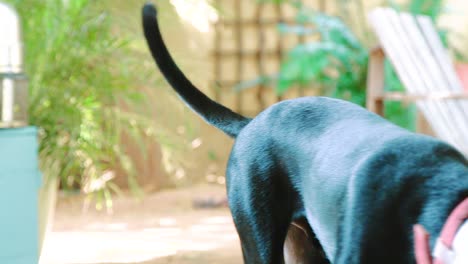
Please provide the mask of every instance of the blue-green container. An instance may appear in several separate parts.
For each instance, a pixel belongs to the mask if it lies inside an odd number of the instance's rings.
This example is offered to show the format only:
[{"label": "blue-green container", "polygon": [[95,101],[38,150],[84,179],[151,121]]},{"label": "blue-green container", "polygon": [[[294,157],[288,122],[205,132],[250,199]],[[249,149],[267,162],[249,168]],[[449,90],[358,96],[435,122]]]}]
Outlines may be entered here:
[{"label": "blue-green container", "polygon": [[24,127],[22,128],[0,129],[0,263],[5,264],[34,264],[38,263],[38,192],[41,180],[41,175],[38,168],[38,158],[37,129],[34,127]]}]

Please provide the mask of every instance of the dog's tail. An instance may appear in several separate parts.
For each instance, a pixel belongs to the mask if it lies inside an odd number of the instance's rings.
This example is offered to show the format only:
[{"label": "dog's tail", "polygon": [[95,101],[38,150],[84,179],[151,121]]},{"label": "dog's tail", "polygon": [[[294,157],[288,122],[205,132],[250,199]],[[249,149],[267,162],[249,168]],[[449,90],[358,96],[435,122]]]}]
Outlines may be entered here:
[{"label": "dog's tail", "polygon": [[143,27],[146,40],[153,57],[161,72],[169,83],[186,103],[191,108],[210,124],[216,127],[232,137],[236,137],[242,129],[249,123],[251,119],[244,117],[217,103],[209,98],[193,85],[176,65],[168,51],[166,46],[163,41],[157,21],[157,12],[155,7],[151,4],[145,4],[142,11]]}]

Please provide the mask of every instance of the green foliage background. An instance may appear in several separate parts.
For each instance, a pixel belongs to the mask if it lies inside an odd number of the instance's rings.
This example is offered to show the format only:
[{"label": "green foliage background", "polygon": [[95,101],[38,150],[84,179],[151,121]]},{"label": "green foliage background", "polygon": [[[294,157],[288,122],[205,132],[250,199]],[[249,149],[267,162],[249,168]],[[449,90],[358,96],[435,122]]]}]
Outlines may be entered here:
[{"label": "green foliage background", "polygon": [[368,54],[367,50],[344,22],[337,17],[320,13],[299,5],[296,19],[297,25],[291,27],[283,24],[279,26],[280,31],[286,33],[317,35],[319,40],[296,45],[288,54],[280,69],[276,91],[280,94],[294,86],[307,86],[320,87],[322,94],[348,100],[360,105],[365,106],[365,86]]},{"label": "green foliage background", "polygon": [[[365,100],[367,72],[368,51],[372,44],[368,37],[375,34],[368,29],[366,15],[368,10],[364,10],[364,0],[355,0],[351,1],[341,0],[332,1],[334,5],[338,6],[338,14],[334,16],[325,14],[308,8],[299,1],[292,0],[259,1],[277,4],[289,4],[297,8],[296,25],[279,25],[279,30],[284,33],[291,34],[316,36],[317,41],[311,41],[304,44],[299,44],[289,51],[281,66],[275,88],[280,95],[290,88],[299,86],[318,89],[321,94],[348,100],[363,106],[365,105]],[[422,14],[430,16],[435,22],[444,10],[444,0],[414,0],[402,2],[387,0],[380,4],[390,6],[401,11],[406,11],[416,14]],[[385,102],[385,116],[391,121],[410,130],[415,130],[415,117],[416,109],[414,105],[406,105],[399,102]],[[404,88],[388,62],[385,71],[385,89],[389,91],[403,91]],[[442,40],[447,44],[447,30],[439,29]],[[275,83],[270,80],[265,79],[270,83]]]},{"label": "green foliage background", "polygon": [[147,118],[148,102],[137,88],[141,80],[134,75],[145,76],[145,68],[138,69],[137,63],[131,61],[133,51],[129,47],[130,40],[112,35],[112,18],[105,10],[90,0],[75,0],[71,1],[55,0],[7,0],[18,11],[22,21],[25,56],[25,69],[29,79],[29,109],[30,123],[40,128],[40,167],[46,177],[60,177],[62,189],[80,189],[93,195],[101,206],[104,202],[111,203],[111,190],[118,191],[117,187],[110,179],[117,168],[123,170],[128,177],[129,185],[134,193],[139,193],[134,164],[121,143],[123,133],[129,136],[139,145],[142,154],[146,153],[145,141],[152,140],[164,143],[168,141],[163,129]]}]

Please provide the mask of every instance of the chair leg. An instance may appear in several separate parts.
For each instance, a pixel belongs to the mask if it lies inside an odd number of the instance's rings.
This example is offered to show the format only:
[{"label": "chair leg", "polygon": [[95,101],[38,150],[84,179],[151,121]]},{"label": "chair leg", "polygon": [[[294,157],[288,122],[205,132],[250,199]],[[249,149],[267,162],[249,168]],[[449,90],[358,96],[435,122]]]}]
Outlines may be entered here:
[{"label": "chair leg", "polygon": [[368,70],[367,83],[367,94],[366,105],[367,109],[382,116],[384,115],[383,92],[384,94],[384,62],[385,56],[383,51],[380,46],[370,51]]}]

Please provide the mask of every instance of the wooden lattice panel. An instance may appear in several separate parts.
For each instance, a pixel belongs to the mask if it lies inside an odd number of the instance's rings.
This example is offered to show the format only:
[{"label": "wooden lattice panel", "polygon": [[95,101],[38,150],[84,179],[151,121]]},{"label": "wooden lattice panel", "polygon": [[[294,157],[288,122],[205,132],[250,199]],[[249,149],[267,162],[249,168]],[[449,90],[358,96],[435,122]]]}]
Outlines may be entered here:
[{"label": "wooden lattice panel", "polygon": [[[289,5],[278,5],[247,0],[219,0],[214,3],[220,8],[220,19],[215,26],[214,48],[213,52],[214,62],[214,79],[212,83],[216,100],[242,113],[249,114],[255,114],[270,105],[282,99],[273,92],[274,83],[264,85],[260,84],[253,87],[239,91],[234,90],[237,84],[256,79],[260,76],[270,76],[278,72],[281,61],[287,51],[297,44],[306,41],[304,37],[299,37],[295,35],[281,35],[278,29],[278,23],[293,23],[297,11]],[[299,87],[283,96],[287,98],[301,96],[305,93],[303,88]],[[319,7],[324,8],[323,2]]]}]

